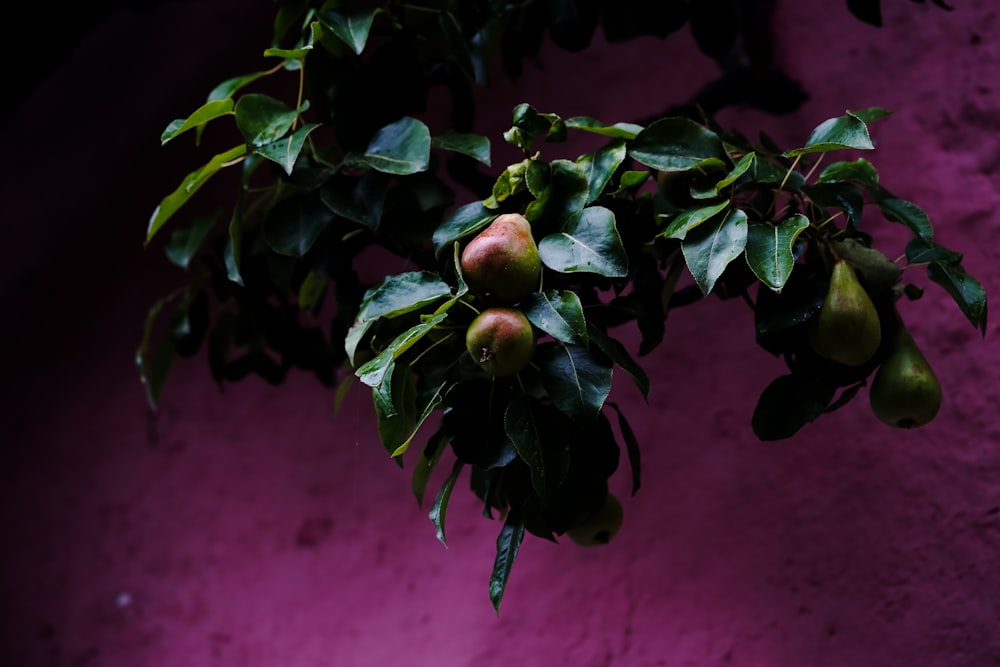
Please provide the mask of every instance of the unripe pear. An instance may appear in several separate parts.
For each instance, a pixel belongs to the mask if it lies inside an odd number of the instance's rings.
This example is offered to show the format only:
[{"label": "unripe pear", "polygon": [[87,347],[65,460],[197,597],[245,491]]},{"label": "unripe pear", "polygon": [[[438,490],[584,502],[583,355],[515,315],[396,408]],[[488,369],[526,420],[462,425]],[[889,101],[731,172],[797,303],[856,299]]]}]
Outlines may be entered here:
[{"label": "unripe pear", "polygon": [[878,369],[872,382],[869,394],[871,408],[878,419],[892,426],[903,428],[920,427],[932,420],[938,412],[943,397],[940,383],[923,354],[907,330],[901,324],[894,338],[889,355]]},{"label": "unripe pear", "polygon": [[481,294],[490,293],[500,302],[515,303],[525,298],[538,288],[541,271],[541,262],[537,246],[533,238],[529,221],[522,215],[515,213],[499,215],[489,226],[469,242],[461,254],[460,263],[465,280],[473,291]]},{"label": "unripe pear", "polygon": [[533,355],[535,347],[535,337],[530,323],[521,311],[507,307],[494,307],[485,310],[476,317],[467,329],[466,336],[466,346],[469,353],[484,371],[495,376],[509,376],[517,373],[527,366]]},{"label": "unripe pear", "polygon": [[870,360],[878,349],[881,341],[881,328],[879,316],[870,297],[859,282],[852,266],[845,259],[838,259],[834,265],[827,294],[819,314],[810,321],[807,337],[816,353],[825,358],[850,366],[859,366]]},{"label": "unripe pear", "polygon": [[608,492],[605,502],[598,512],[578,526],[567,531],[568,537],[575,543],[581,546],[596,546],[608,544],[620,529],[623,521],[623,508],[617,497]]}]

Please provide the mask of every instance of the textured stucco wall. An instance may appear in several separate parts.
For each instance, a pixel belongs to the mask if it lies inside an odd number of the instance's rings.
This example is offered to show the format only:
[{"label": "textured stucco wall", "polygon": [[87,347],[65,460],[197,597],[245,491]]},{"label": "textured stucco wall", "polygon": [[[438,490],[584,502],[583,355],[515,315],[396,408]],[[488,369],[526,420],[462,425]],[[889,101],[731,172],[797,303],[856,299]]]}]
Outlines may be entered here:
[{"label": "textured stucco wall", "polygon": [[[526,539],[498,619],[488,604],[486,587],[498,524],[483,519],[473,497],[459,488],[451,501],[448,550],[409,493],[408,476],[388,460],[374,433],[369,396],[355,388],[334,417],[331,398],[310,377],[294,376],[282,390],[252,380],[218,393],[202,360],[177,365],[158,421],[149,421],[131,358],[145,308],[178,277],[139,247],[151,205],[190,163],[187,152],[157,146],[164,121],[184,114],[267,39],[269,6],[250,17],[238,2],[177,2],[150,13],[113,12],[0,132],[8,157],[1,185],[8,253],[0,271],[4,307],[3,444],[0,454],[0,665],[77,667],[475,665],[669,665],[977,667],[1000,663],[1000,428],[995,409],[1000,360],[994,325],[984,342],[936,286],[903,313],[946,389],[938,421],[914,433],[889,430],[870,416],[865,397],[782,443],[759,443],[748,426],[756,396],[782,366],[753,344],[750,313],[740,304],[711,299],[671,314],[665,344],[645,360],[654,384],[648,408],[625,380],[615,390],[643,444],[645,487],[630,499],[626,469],[611,484],[625,500],[626,524],[614,545],[596,551]],[[802,141],[817,122],[851,108],[878,105],[897,112],[873,128],[884,185],[926,208],[943,243],[966,251],[965,266],[996,294],[1000,187],[1000,9],[990,0],[960,2],[952,13],[900,0],[885,3],[886,28],[862,26],[838,2],[782,0],[778,8],[779,59],[813,96],[793,117],[730,108],[719,119],[751,133],[762,127],[787,146]],[[541,109],[614,121],[644,115],[684,100],[715,68],[691,50],[687,33],[578,55],[551,52],[517,87],[503,82],[483,94],[482,132],[499,133],[516,101],[530,101]],[[120,94],[120,114],[108,115],[94,100]],[[878,230],[888,247],[903,250],[900,229]],[[247,33],[233,34],[226,24],[241,14]],[[129,59],[105,65],[103,59],[122,52]]]}]

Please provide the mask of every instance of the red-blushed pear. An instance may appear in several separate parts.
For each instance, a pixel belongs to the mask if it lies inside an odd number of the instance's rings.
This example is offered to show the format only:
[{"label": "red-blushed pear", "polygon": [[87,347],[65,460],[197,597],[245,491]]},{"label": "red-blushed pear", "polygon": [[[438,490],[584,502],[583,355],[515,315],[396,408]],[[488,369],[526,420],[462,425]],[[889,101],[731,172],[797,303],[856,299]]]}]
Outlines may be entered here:
[{"label": "red-blushed pear", "polygon": [[815,352],[823,357],[848,366],[858,366],[870,360],[877,351],[881,341],[881,326],[879,316],[871,299],[859,281],[851,264],[839,258],[834,265],[827,294],[819,314],[809,322],[808,339]]},{"label": "red-blushed pear", "polygon": [[942,389],[938,379],[909,332],[900,324],[895,336],[888,356],[878,369],[872,382],[869,393],[870,405],[876,417],[891,426],[908,429],[922,426],[931,421],[938,413],[942,399]]},{"label": "red-blushed pear", "polygon": [[624,513],[622,505],[615,495],[608,493],[605,502],[598,512],[578,526],[567,531],[567,536],[576,544],[582,546],[596,546],[608,544],[617,533],[622,525]]},{"label": "red-blushed pear", "polygon": [[466,346],[469,353],[484,371],[495,376],[509,376],[514,375],[526,367],[533,356],[536,344],[534,332],[530,323],[523,313],[515,308],[503,307],[493,307],[485,310],[476,317],[469,326],[466,333]]},{"label": "red-blushed pear", "polygon": [[537,246],[532,235],[530,223],[523,215],[516,213],[499,215],[488,227],[470,241],[461,254],[460,263],[464,278],[473,292],[480,294],[490,294],[499,301],[506,303],[515,303],[525,298],[538,288],[541,272],[541,262]]}]

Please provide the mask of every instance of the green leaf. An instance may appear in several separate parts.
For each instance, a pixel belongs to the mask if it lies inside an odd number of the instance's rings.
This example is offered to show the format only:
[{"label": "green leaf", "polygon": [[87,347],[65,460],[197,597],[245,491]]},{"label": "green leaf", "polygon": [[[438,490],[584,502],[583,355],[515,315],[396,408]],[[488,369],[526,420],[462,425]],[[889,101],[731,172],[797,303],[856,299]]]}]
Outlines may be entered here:
[{"label": "green leaf", "polygon": [[784,286],[793,269],[795,261],[793,250],[796,239],[809,225],[808,219],[800,214],[795,214],[777,225],[765,222],[755,222],[749,225],[745,251],[747,263],[759,280],[773,290],[780,292]]},{"label": "green leaf", "polygon": [[624,140],[616,140],[594,153],[581,156],[576,162],[584,170],[588,183],[588,195],[584,203],[590,204],[601,195],[613,175],[626,157],[626,148]]},{"label": "green leaf", "polygon": [[568,160],[559,159],[551,162],[549,166],[550,171],[549,175],[550,181],[546,192],[541,199],[544,209],[533,216],[527,216],[531,220],[537,219],[543,213],[558,224],[584,209],[590,192],[590,185],[587,174],[581,165]]},{"label": "green leaf", "polygon": [[416,422],[416,408],[417,395],[414,375],[408,365],[398,366],[391,362],[385,370],[384,377],[380,385],[372,389],[373,404],[376,416],[376,422],[380,440],[387,451],[391,454],[407,437],[413,429]]},{"label": "green leaf", "polygon": [[496,556],[489,584],[489,594],[491,602],[497,614],[520,546],[523,540],[525,530],[524,521],[521,515],[520,509],[515,507],[510,510],[496,543]]},{"label": "green leaf", "polygon": [[716,133],[686,118],[667,118],[656,121],[637,135],[629,150],[629,155],[646,166],[662,171],[685,171],[697,168],[724,167],[727,156],[722,140]]},{"label": "green leaf", "polygon": [[593,325],[588,323],[588,335],[591,342],[615,364],[621,368],[633,381],[647,402],[650,388],[650,381],[644,369],[634,360],[621,343]]},{"label": "green leaf", "polygon": [[479,231],[489,225],[497,215],[497,213],[485,207],[482,201],[476,201],[458,208],[436,228],[433,234],[433,241],[436,253],[440,253],[443,249],[451,247],[453,243],[466,236]]},{"label": "green leaf", "polygon": [[305,311],[315,311],[321,303],[326,292],[329,280],[312,271],[310,271],[303,280],[298,290],[297,297],[299,309]]},{"label": "green leaf", "polygon": [[916,236],[906,245],[906,259],[911,264],[925,264],[936,262],[953,265],[960,263],[963,258],[962,254],[935,243]]},{"label": "green leaf", "polygon": [[360,177],[344,174],[338,174],[329,179],[320,191],[320,198],[329,209],[338,215],[358,223],[373,231],[378,229],[383,214],[385,197],[389,187],[389,177],[383,173],[375,170],[366,170]]},{"label": "green leaf", "polygon": [[323,26],[328,29],[348,46],[355,54],[360,55],[366,45],[375,14],[380,10],[376,8],[365,8],[350,13],[330,10],[318,12],[317,17]]},{"label": "green leaf", "polygon": [[827,119],[813,130],[804,147],[785,152],[787,156],[795,156],[804,154],[825,152],[841,149],[874,149],[865,122],[854,113],[848,112],[843,116]]},{"label": "green leaf", "polygon": [[802,191],[818,206],[824,209],[836,208],[844,212],[849,225],[856,227],[860,225],[864,206],[864,194],[857,186],[849,182],[828,182],[814,185],[803,186]]},{"label": "green leaf", "polygon": [[550,345],[541,348],[535,357],[542,373],[542,381],[554,404],[559,410],[583,425],[591,424],[601,409],[610,391],[612,379],[613,366],[592,354],[587,348],[575,345]]},{"label": "green leaf", "polygon": [[333,220],[333,214],[321,201],[317,193],[291,197],[280,202],[269,212],[263,224],[262,231],[263,239],[272,250],[278,254],[293,257],[301,257],[310,250],[320,235]]},{"label": "green leaf", "polygon": [[510,197],[524,191],[527,186],[526,179],[527,172],[534,161],[530,158],[507,166],[494,183],[490,198],[483,203],[489,208],[496,208],[504,201]]},{"label": "green leaf", "polygon": [[943,287],[956,303],[974,327],[979,328],[984,336],[986,332],[988,310],[985,291],[980,282],[970,275],[958,263],[932,262],[928,267],[928,277],[933,281]]},{"label": "green leaf", "polygon": [[506,411],[504,421],[506,433],[513,443],[520,457],[531,470],[532,487],[544,504],[555,493],[569,469],[570,454],[569,430],[564,422],[565,416],[550,406],[545,406],[536,399],[527,395],[520,395],[512,401]]},{"label": "green leaf", "polygon": [[451,287],[435,274],[427,271],[418,272],[407,272],[387,277],[380,283],[366,292],[359,307],[354,323],[345,337],[345,348],[350,362],[354,364],[358,345],[376,319],[382,317],[393,318],[422,308],[450,295]]},{"label": "green leaf", "polygon": [[409,329],[400,334],[390,342],[388,346],[374,358],[361,366],[355,373],[364,384],[373,387],[380,386],[390,365],[447,317],[447,313],[440,313],[424,322]]},{"label": "green leaf", "polygon": [[870,124],[888,116],[892,115],[893,112],[879,107],[870,107],[850,112],[867,124]]},{"label": "green leaf", "polygon": [[778,377],[767,386],[759,398],[752,417],[752,425],[755,435],[762,441],[773,441],[789,438],[807,424],[813,421],[823,413],[833,398],[836,387],[819,377],[803,377],[790,374]]},{"label": "green leaf", "polygon": [[620,409],[617,404],[609,402],[608,405],[614,409],[618,416],[618,421],[619,427],[626,445],[626,449],[629,461],[632,480],[632,487],[631,492],[633,496],[639,490],[641,483],[641,453],[638,441],[634,432],[624,414]]},{"label": "green leaf", "polygon": [[659,235],[668,238],[684,239],[689,231],[716,216],[730,205],[730,199],[718,203],[701,207],[687,209],[678,214]]},{"label": "green leaf", "polygon": [[229,280],[241,286],[245,285],[244,284],[241,273],[242,255],[242,237],[243,233],[242,226],[240,219],[234,212],[234,216],[231,218],[228,230],[228,240],[224,252],[224,262]]},{"label": "green leaf", "polygon": [[431,148],[455,152],[469,156],[487,166],[491,165],[490,150],[490,142],[487,137],[475,134],[462,134],[450,130],[444,134],[431,139]]},{"label": "green leaf", "polygon": [[364,159],[373,168],[386,173],[398,175],[406,175],[425,171],[429,164],[431,142],[429,130],[423,122],[410,117],[406,117],[385,126],[377,132],[364,151]]},{"label": "green leaf", "polygon": [[890,197],[884,199],[880,199],[876,202],[887,220],[903,224],[909,228],[915,235],[929,242],[933,240],[933,228],[926,213],[920,207],[913,203],[899,198]]},{"label": "green leaf", "polygon": [[718,192],[734,183],[748,171],[752,166],[755,160],[756,154],[752,151],[742,156],[729,173],[720,181],[716,184],[715,189]]},{"label": "green leaf", "polygon": [[548,290],[543,293],[533,293],[521,307],[524,314],[533,325],[559,341],[572,344],[587,345],[587,328],[582,306],[578,296],[575,292],[568,290],[562,291]]},{"label": "green leaf", "polygon": [[440,430],[431,436],[427,445],[415,462],[411,480],[411,488],[419,506],[423,506],[424,497],[430,476],[445,450],[448,439],[448,434]]},{"label": "green leaf", "polygon": [[163,226],[189,199],[199,189],[214,175],[222,168],[245,156],[246,148],[243,144],[216,155],[206,164],[186,176],[175,191],[163,199],[154,211],[148,224],[146,243],[148,243]]},{"label": "green leaf", "polygon": [[539,242],[539,252],[542,262],[551,269],[565,273],[587,272],[609,277],[623,277],[628,273],[627,257],[616,226],[613,212],[601,206],[591,206],[573,215],[564,224],[560,232],[546,236]]},{"label": "green leaf", "polygon": [[317,124],[306,124],[288,136],[264,145],[257,148],[254,153],[272,161],[278,164],[285,170],[286,174],[290,175],[308,135],[320,125]]},{"label": "green leaf", "polygon": [[407,438],[392,451],[391,456],[395,458],[400,456],[406,452],[423,424],[436,408],[442,403],[443,399],[441,393],[445,386],[443,383],[433,391],[422,408],[414,426]]},{"label": "green leaf", "polygon": [[687,265],[702,293],[706,295],[710,293],[716,282],[730,262],[744,252],[748,233],[747,216],[741,209],[733,209],[726,217],[714,222],[702,225],[688,234],[682,244],[682,251]]},{"label": "green leaf", "polygon": [[204,240],[216,222],[219,214],[198,218],[189,228],[176,230],[171,235],[170,240],[165,249],[168,259],[177,266],[187,269],[192,259],[198,252]]},{"label": "green leaf", "polygon": [[818,183],[851,181],[872,192],[877,192],[879,188],[879,175],[873,164],[862,158],[852,162],[838,162],[828,165],[821,173],[817,180]]},{"label": "green leaf", "polygon": [[629,140],[633,139],[645,128],[636,124],[623,122],[612,125],[606,125],[595,119],[584,116],[577,116],[565,120],[565,126],[571,129],[575,129],[606,136],[614,138],[619,138]]},{"label": "green leaf", "polygon": [[213,102],[230,98],[239,90],[253,82],[269,74],[271,71],[259,71],[253,73],[228,79],[217,86],[208,94],[207,102]]},{"label": "green leaf", "polygon": [[164,131],[161,136],[161,146],[188,130],[203,126],[210,121],[219,117],[233,114],[234,105],[231,99],[220,100],[207,102],[185,119],[178,119],[172,122]]},{"label": "green leaf", "polygon": [[288,60],[301,61],[305,59],[313,47],[309,44],[301,48],[293,49],[271,48],[266,49],[263,53],[263,57],[275,57]]},{"label": "green leaf", "polygon": [[299,110],[292,109],[279,100],[264,94],[250,93],[241,97],[235,106],[235,115],[236,123],[247,143],[252,147],[257,148],[273,142],[285,135],[291,128],[300,114],[308,108],[307,100]]},{"label": "green leaf", "polygon": [[175,298],[176,294],[158,300],[151,308],[145,319],[143,335],[135,357],[135,361],[139,369],[140,379],[145,387],[148,404],[153,411],[157,410],[161,393],[171,368],[175,354],[175,348],[170,339],[164,339],[154,350],[152,341],[153,331],[157,318],[164,306]]},{"label": "green leaf", "polygon": [[462,461],[456,460],[450,474],[441,487],[429,512],[429,517],[436,529],[437,538],[447,547],[445,528],[446,513],[451,494],[464,465]]}]

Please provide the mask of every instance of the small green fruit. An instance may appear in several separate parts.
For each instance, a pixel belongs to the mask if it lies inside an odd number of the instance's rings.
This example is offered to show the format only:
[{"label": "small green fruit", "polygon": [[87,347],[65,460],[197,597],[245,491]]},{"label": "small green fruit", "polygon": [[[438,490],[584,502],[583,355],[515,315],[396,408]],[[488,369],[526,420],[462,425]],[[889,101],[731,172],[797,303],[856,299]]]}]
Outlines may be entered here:
[{"label": "small green fruit", "polygon": [[466,347],[473,359],[488,373],[495,376],[509,376],[517,373],[527,366],[533,355],[535,347],[535,337],[531,324],[520,310],[506,307],[493,307],[485,310],[476,317],[467,329],[466,336]]},{"label": "small green fruit", "polygon": [[901,324],[894,338],[889,355],[879,368],[872,382],[869,394],[871,408],[878,419],[892,426],[909,429],[922,426],[931,421],[938,413],[942,398],[942,389],[940,383],[923,354],[909,333]]},{"label": "small green fruit", "polygon": [[582,546],[596,546],[608,544],[620,529],[623,521],[623,508],[617,497],[609,492],[604,503],[598,512],[578,526],[567,531],[568,537],[576,544]]},{"label": "small green fruit", "polygon": [[870,360],[878,349],[881,341],[881,327],[878,314],[871,299],[859,282],[852,266],[845,259],[839,259],[834,265],[826,298],[818,315],[811,320],[808,331],[809,341],[816,353],[825,358],[850,366],[859,366]]},{"label": "small green fruit", "polygon": [[515,213],[499,215],[487,228],[469,242],[462,253],[460,263],[465,280],[473,291],[480,294],[490,294],[500,302],[515,303],[525,298],[538,288],[541,272],[541,262],[537,246],[533,238],[529,221],[522,215]]}]

